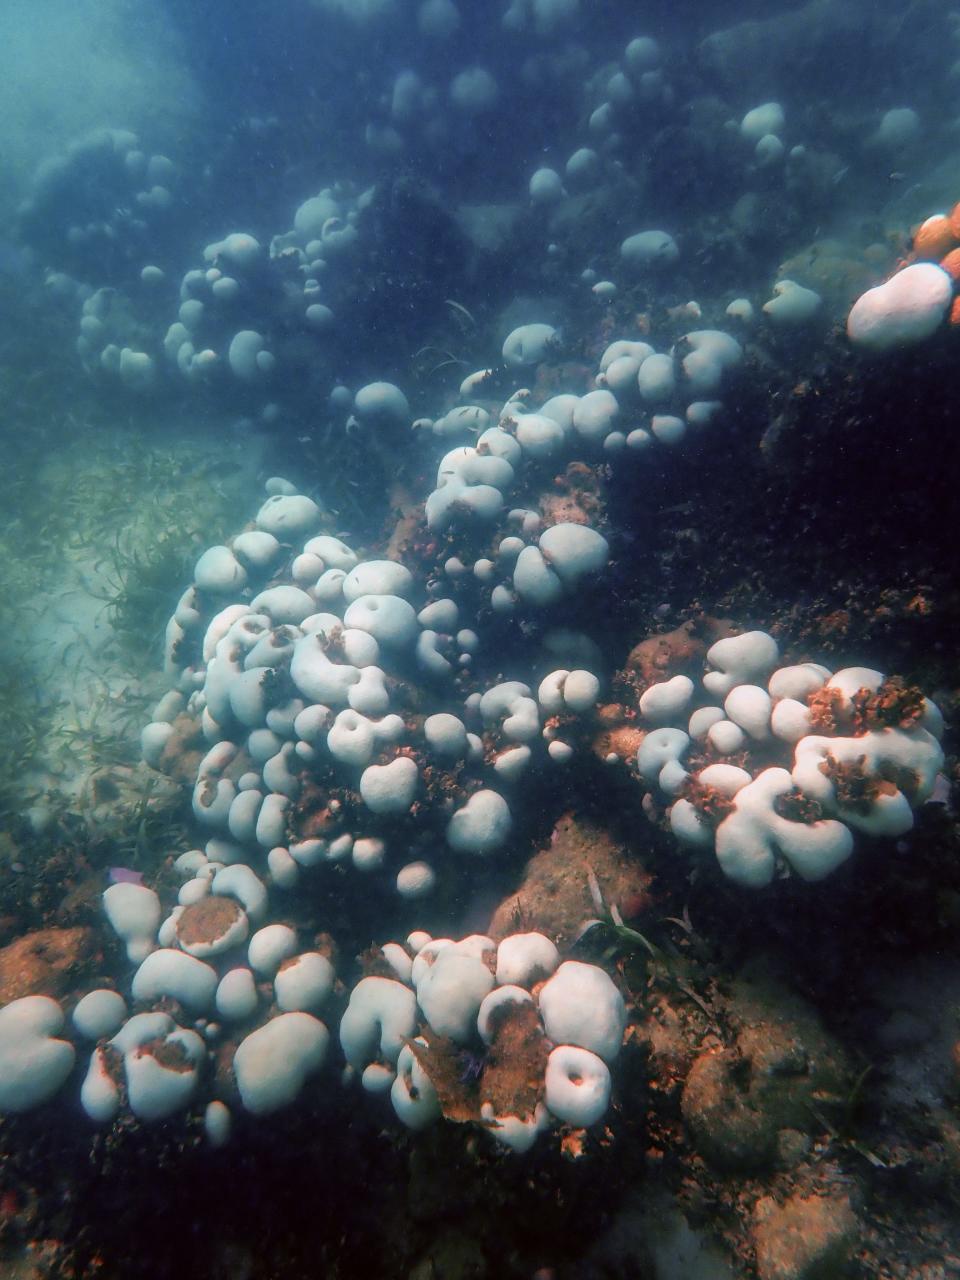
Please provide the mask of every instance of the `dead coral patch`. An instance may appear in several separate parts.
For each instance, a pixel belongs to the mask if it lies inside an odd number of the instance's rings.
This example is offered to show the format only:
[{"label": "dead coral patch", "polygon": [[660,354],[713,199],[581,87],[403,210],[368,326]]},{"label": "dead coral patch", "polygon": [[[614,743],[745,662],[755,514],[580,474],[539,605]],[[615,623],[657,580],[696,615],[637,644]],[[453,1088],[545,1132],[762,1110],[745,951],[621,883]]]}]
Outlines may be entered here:
[{"label": "dead coral patch", "polygon": [[854,724],[857,732],[863,732],[893,728],[908,730],[917,726],[925,712],[925,697],[919,687],[907,685],[902,677],[894,675],[886,678],[875,692],[862,687],[852,698]]},{"label": "dead coral patch", "polygon": [[481,1101],[490,1103],[496,1116],[516,1116],[522,1119],[533,1115],[543,1095],[543,1083],[549,1049],[537,1009],[530,1003],[511,1003],[504,1006],[494,1025],[494,1035],[479,1082]]}]

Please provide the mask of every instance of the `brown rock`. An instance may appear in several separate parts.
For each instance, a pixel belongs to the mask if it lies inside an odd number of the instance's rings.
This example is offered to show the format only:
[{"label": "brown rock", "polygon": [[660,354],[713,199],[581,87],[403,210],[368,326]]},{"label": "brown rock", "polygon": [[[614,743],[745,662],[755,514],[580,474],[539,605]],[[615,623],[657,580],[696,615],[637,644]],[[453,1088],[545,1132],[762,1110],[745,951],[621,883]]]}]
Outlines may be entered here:
[{"label": "brown rock", "polygon": [[690,1070],[682,1096],[682,1112],[697,1151],[718,1168],[734,1170],[753,1170],[771,1163],[775,1149],[777,1129],[775,1121],[755,1095],[749,1062],[743,1062],[735,1048],[718,1048],[702,1053]]},{"label": "brown rock", "polygon": [[721,620],[706,618],[697,622],[689,620],[673,631],[647,637],[630,651],[625,666],[628,673],[637,678],[645,686],[668,679],[677,674],[697,674],[707,649],[718,639],[731,632],[731,624]]},{"label": "brown rock", "polygon": [[755,1207],[752,1233],[756,1250],[759,1280],[829,1280],[840,1273],[856,1239],[857,1220],[847,1197],[803,1196],[796,1194],[780,1206],[768,1196],[759,1200]]},{"label": "brown rock", "polygon": [[660,1091],[672,1090],[685,1079],[697,1054],[697,1047],[708,1030],[704,1013],[681,992],[674,994],[661,990],[655,1001],[647,1003],[639,1013],[636,1025],[628,1035],[643,1045],[648,1056],[650,1076]]},{"label": "brown rock", "polygon": [[592,749],[601,761],[605,761],[612,754],[619,756],[621,761],[634,761],[645,734],[644,730],[625,716],[622,708],[617,703],[602,708],[598,717],[601,728],[592,741]]},{"label": "brown rock", "polygon": [[778,1137],[785,1128],[805,1132],[821,1128],[815,1112],[831,1110],[845,1096],[850,1072],[842,1049],[823,1027],[815,1011],[776,978],[762,974],[758,966],[757,976],[742,975],[736,981],[727,1018],[736,1033],[735,1044],[702,1053],[689,1072],[682,1096],[682,1114],[699,1154],[718,1168],[730,1170],[760,1170],[772,1167],[778,1157]]},{"label": "brown rock", "polygon": [[649,886],[651,878],[640,861],[626,852],[605,829],[595,823],[567,814],[555,826],[549,846],[536,854],[527,865],[523,882],[517,891],[504,900],[494,914],[488,932],[497,941],[512,933],[535,930],[550,936],[561,948],[572,945],[585,921],[596,918],[598,913],[590,892],[589,873],[595,874],[606,904],[618,906],[625,918],[636,917],[650,905]]},{"label": "brown rock", "polygon": [[89,966],[97,951],[95,933],[89,928],[46,929],[28,933],[0,950],[0,1006],[27,995],[42,994],[60,998],[71,990],[84,970]]},{"label": "brown rock", "polygon": [[582,462],[573,462],[568,465],[564,473],[556,477],[554,482],[558,492],[543,494],[540,499],[539,509],[545,524],[572,523],[596,527],[604,522],[606,515],[600,478],[595,471]]},{"label": "brown rock", "polygon": [[384,552],[384,558],[402,560],[412,547],[418,530],[424,519],[424,504],[416,501],[407,485],[403,481],[395,480],[391,486],[390,497],[391,509],[396,515],[396,522]]}]

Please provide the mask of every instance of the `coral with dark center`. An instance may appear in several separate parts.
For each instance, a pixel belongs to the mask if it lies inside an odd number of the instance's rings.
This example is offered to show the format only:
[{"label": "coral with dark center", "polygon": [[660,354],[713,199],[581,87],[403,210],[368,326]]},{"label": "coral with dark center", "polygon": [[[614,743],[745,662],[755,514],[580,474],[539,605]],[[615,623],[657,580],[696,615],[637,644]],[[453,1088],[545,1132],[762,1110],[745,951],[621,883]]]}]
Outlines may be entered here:
[{"label": "coral with dark center", "polygon": [[902,792],[913,806],[920,784],[920,779],[914,771],[889,762],[880,766],[878,771],[883,783],[884,788],[889,787]]},{"label": "coral with dark center", "polygon": [[735,809],[735,797],[728,795],[716,787],[703,783],[694,776],[690,776],[684,783],[681,795],[693,805],[702,821],[713,830]]},{"label": "coral with dark center", "polygon": [[923,717],[925,704],[924,694],[917,686],[907,685],[901,676],[889,676],[874,693],[863,687],[855,693],[852,698],[855,727],[859,733],[891,727],[908,730],[916,726]]},{"label": "coral with dark center", "polygon": [[820,821],[823,816],[822,808],[818,801],[804,794],[798,787],[794,787],[788,792],[777,797],[774,802],[774,810],[781,817],[789,821],[810,824]]},{"label": "coral with dark center", "polygon": [[230,932],[243,914],[243,909],[237,901],[227,896],[209,895],[196,902],[186,904],[177,921],[177,936],[182,946],[186,949],[198,946],[212,946]]},{"label": "coral with dark center", "polygon": [[261,686],[265,708],[270,709],[284,706],[297,696],[298,692],[287,670],[281,667],[267,667],[261,678]]},{"label": "coral with dark center", "polygon": [[323,651],[332,662],[341,662],[346,661],[343,644],[343,626],[338,624],[332,627],[327,631],[322,630],[318,633],[320,637],[320,644]]},{"label": "coral with dark center", "polygon": [[866,771],[866,758],[863,754],[852,761],[841,761],[829,753],[819,766],[820,771],[829,779],[834,787],[838,808],[865,816],[869,814],[878,796],[884,793],[892,793],[894,789],[891,784]]},{"label": "coral with dark center", "polygon": [[843,697],[839,690],[824,686],[811,693],[806,700],[811,714],[811,732],[830,736],[837,734],[840,728],[839,721],[842,709]]},{"label": "coral with dark center", "polygon": [[182,1044],[177,1040],[167,1036],[163,1036],[147,1042],[137,1050],[137,1056],[151,1056],[165,1070],[181,1073],[188,1074],[194,1070],[194,1066]]}]

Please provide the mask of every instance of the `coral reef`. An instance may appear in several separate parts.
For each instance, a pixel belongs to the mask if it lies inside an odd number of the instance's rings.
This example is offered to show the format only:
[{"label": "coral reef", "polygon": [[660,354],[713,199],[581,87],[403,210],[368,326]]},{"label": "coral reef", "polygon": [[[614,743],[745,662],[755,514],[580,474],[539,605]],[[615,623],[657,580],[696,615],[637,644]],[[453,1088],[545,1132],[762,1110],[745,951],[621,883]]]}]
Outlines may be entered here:
[{"label": "coral reef", "polygon": [[25,191],[13,248],[0,241],[0,301],[22,332],[1,335],[5,458],[3,701],[7,724],[0,770],[0,1262],[29,1276],[125,1275],[135,1255],[142,1275],[540,1276],[912,1277],[937,1273],[958,1255],[957,849],[955,492],[960,481],[953,384],[959,243],[952,133],[942,105],[958,24],[926,0],[903,14],[852,14],[832,0],[721,27],[684,2],[648,36],[615,4],[600,25],[578,0],[517,0],[481,13],[451,0],[278,8],[267,41],[243,11],[193,29],[198,63],[231,64],[222,106],[197,130],[153,141],[111,124],[43,161]]}]

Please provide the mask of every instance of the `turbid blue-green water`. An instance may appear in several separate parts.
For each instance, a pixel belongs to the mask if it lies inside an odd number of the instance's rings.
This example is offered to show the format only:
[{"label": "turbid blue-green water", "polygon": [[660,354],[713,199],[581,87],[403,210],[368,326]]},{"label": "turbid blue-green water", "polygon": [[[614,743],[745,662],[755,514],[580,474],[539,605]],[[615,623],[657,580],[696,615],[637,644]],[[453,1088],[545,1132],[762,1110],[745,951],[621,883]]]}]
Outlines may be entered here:
[{"label": "turbid blue-green water", "polygon": [[960,243],[959,18],[931,3],[628,4],[604,0],[277,0],[246,5],[8,0],[0,17],[0,584],[0,1272],[20,1277],[650,1278],[948,1277],[960,1271],[960,995],[957,776],[956,370]]}]

